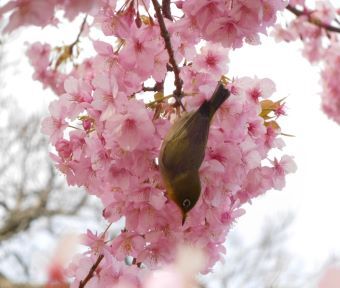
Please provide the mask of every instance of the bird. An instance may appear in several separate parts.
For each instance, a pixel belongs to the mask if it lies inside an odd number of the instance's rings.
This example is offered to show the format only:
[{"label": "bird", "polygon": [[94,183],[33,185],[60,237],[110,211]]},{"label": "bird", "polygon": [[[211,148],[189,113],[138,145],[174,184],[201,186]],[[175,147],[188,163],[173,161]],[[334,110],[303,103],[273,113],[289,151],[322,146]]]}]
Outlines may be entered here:
[{"label": "bird", "polygon": [[182,225],[184,225],[188,212],[196,205],[201,193],[201,184],[199,174],[199,169],[204,159],[210,125],[215,113],[224,102],[230,95],[230,91],[220,82],[219,82],[210,100],[205,100],[196,111],[187,112],[180,117],[173,125],[166,134],[162,143],[158,159],[160,171],[168,197],[178,206],[182,213]]}]

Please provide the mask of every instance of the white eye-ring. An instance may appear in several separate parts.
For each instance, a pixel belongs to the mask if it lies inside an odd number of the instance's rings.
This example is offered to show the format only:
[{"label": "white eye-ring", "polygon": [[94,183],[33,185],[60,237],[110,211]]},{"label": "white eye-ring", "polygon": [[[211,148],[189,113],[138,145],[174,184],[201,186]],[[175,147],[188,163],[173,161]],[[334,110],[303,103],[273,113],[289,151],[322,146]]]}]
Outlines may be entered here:
[{"label": "white eye-ring", "polygon": [[183,201],[182,205],[185,209],[186,208],[190,207],[191,203],[191,201],[187,198]]}]

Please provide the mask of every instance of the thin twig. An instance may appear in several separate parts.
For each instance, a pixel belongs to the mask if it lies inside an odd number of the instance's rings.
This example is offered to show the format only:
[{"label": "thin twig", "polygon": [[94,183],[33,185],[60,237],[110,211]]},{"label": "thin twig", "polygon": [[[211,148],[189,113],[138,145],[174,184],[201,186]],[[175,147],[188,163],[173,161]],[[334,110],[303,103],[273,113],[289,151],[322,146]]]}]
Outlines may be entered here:
[{"label": "thin twig", "polygon": [[[155,104],[163,102],[163,100],[170,99],[168,98],[175,97],[173,94],[169,94],[171,95],[167,95],[159,99],[157,99],[153,101],[149,102],[145,104],[147,107],[151,106]],[[185,93],[181,96],[183,97],[192,96],[198,94],[193,92],[194,93]]]},{"label": "thin twig", "polygon": [[182,89],[183,83],[180,77],[180,70],[178,66],[174,57],[174,52],[172,47],[169,33],[165,25],[164,19],[161,11],[161,7],[157,0],[152,0],[153,5],[155,10],[157,19],[160,27],[161,35],[164,40],[165,44],[165,47],[168,53],[169,57],[169,61],[172,66],[174,73],[175,79],[174,83],[176,88],[173,93],[177,101],[184,111],[186,110],[179,98],[183,97],[182,96]]},{"label": "thin twig", "polygon": [[27,264],[18,253],[14,252],[12,252],[12,254],[22,268],[26,277],[28,278],[30,276],[29,269],[28,265]]},{"label": "thin twig", "polygon": [[145,92],[156,92],[157,91],[155,87],[149,87],[143,86],[143,88],[141,90]]},{"label": "thin twig", "polygon": [[141,91],[148,92],[162,92],[164,88],[164,83],[162,82],[156,82],[153,87],[147,87],[143,85],[142,89],[141,90]]},{"label": "thin twig", "polygon": [[[2,201],[0,201],[0,206],[4,208],[8,213],[10,210],[7,204],[8,203],[6,203]],[[2,190],[1,191],[3,194]]]},{"label": "thin twig", "polygon": [[307,16],[308,18],[308,22],[314,25],[324,29],[328,31],[333,32],[340,33],[340,28],[327,24],[324,23],[319,19],[308,14],[307,14],[303,11],[302,11],[291,5],[289,5],[285,8],[293,14],[298,17],[303,16]]},{"label": "thin twig", "polygon": [[87,18],[87,14],[84,18],[80,27],[80,29],[76,38],[73,43],[72,42],[69,46],[72,52],[74,46],[79,42],[80,37],[84,30]]},{"label": "thin twig", "polygon": [[168,99],[175,96],[172,95],[168,95],[166,96],[165,96],[159,99],[157,99],[151,102],[144,104],[148,107],[149,107],[157,103],[159,103],[166,99]]},{"label": "thin twig", "polygon": [[80,37],[84,30],[87,18],[87,14],[84,18],[79,31],[75,40],[69,45],[68,45],[61,47],[57,47],[57,51],[59,51],[59,54],[55,61],[54,65],[53,65],[55,70],[57,70],[58,67],[67,60],[70,58],[74,65],[75,64],[73,60],[74,55],[78,55],[74,52],[74,48],[78,46],[77,45],[79,42]]},{"label": "thin twig", "polygon": [[102,253],[97,259],[95,263],[94,263],[89,271],[89,272],[86,277],[82,280],[81,280],[79,284],[79,288],[84,288],[88,282],[93,276],[100,263],[104,257],[104,256]]}]

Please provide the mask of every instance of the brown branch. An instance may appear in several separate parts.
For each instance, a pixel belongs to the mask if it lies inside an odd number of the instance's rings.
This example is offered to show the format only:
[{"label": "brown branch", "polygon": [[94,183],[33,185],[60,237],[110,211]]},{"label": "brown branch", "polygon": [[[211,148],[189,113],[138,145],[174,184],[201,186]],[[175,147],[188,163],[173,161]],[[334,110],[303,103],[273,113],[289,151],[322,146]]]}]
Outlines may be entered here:
[{"label": "brown branch", "polygon": [[76,38],[73,43],[72,42],[69,46],[72,52],[74,46],[79,42],[80,37],[84,30],[87,18],[87,14],[84,18],[80,27],[80,29]]},{"label": "brown branch", "polygon": [[[54,70],[55,69],[56,70],[60,65],[70,59],[73,61],[72,57],[75,57],[73,56],[78,55],[74,52],[74,48],[78,46],[77,45],[79,42],[80,37],[84,30],[87,18],[87,14],[84,18],[77,36],[76,38],[71,44],[60,47],[57,47],[57,50],[59,50],[59,54],[56,58],[51,64]],[[53,66],[52,64],[53,62]]]},{"label": "brown branch", "polygon": [[[73,206],[68,209],[52,209],[48,208],[48,203],[52,192],[59,188],[56,182],[56,176],[54,168],[52,164],[49,165],[50,173],[47,182],[43,188],[32,191],[28,194],[26,190],[21,193],[24,195],[29,195],[35,194],[38,198],[36,204],[23,208],[22,203],[23,199],[15,199],[18,201],[15,207],[10,210],[9,206],[3,223],[0,227],[0,242],[6,240],[10,239],[18,233],[28,230],[33,222],[38,219],[45,217],[49,218],[60,215],[64,215],[71,216],[76,215],[85,204],[87,200],[87,195],[85,195]],[[26,182],[22,184],[25,186]]]},{"label": "brown branch", "polygon": [[[0,201],[0,206],[2,206],[5,210],[5,211],[9,212],[10,210],[7,204],[8,203],[3,202],[5,201]],[[1,193],[5,193],[1,190],[0,191]]]},{"label": "brown branch", "polygon": [[85,280],[81,280],[79,284],[79,288],[84,288],[85,286],[88,282],[93,276],[100,263],[104,257],[104,256],[102,253],[97,259],[95,263],[93,265],[89,271],[89,272],[85,278],[83,279]]},{"label": "brown branch", "polygon": [[44,213],[40,206],[36,206],[34,207],[30,207],[26,209],[22,210],[12,210],[8,214],[4,223],[0,230],[0,242],[12,238],[16,234],[20,232],[28,230],[28,229],[33,221],[41,217]]},{"label": "brown branch", "polygon": [[164,81],[160,82],[156,82],[155,87],[157,89],[155,90],[164,94]]},{"label": "brown branch", "polygon": [[[54,166],[51,162],[44,170],[46,173],[44,183],[31,187],[31,182],[35,181],[36,173],[41,170],[33,172],[31,166],[33,162],[38,156],[40,162],[41,153],[46,153],[46,142],[39,132],[39,127],[40,123],[39,119],[34,117],[27,120],[27,123],[16,119],[11,120],[9,125],[0,131],[4,135],[8,136],[5,141],[0,141],[2,161],[0,165],[0,178],[4,182],[0,190],[0,209],[3,214],[3,218],[0,224],[0,242],[10,239],[20,233],[27,231],[35,221],[41,218],[50,218],[60,215],[65,215],[69,216],[76,215],[79,210],[85,205],[86,199],[86,195],[69,206],[61,205],[55,206],[50,198],[57,194],[57,191],[64,189],[64,185],[58,181]],[[19,176],[12,179],[12,175],[8,174],[7,171],[16,171]]]},{"label": "brown branch", "polygon": [[285,8],[293,14],[298,17],[303,16],[307,16],[308,18],[308,22],[314,25],[324,29],[328,31],[333,32],[340,33],[340,28],[327,24],[324,23],[319,19],[310,15],[310,13],[305,13],[307,12],[302,11],[291,5],[289,5]]},{"label": "brown branch", "polygon": [[164,17],[172,21],[173,20],[171,12],[170,1],[171,0],[162,0],[162,13]]},{"label": "brown branch", "polygon": [[169,96],[165,96],[159,99],[157,99],[151,102],[145,104],[146,107],[150,107],[158,103],[160,103],[167,99],[168,99],[170,98],[175,96],[171,95],[167,95]]},{"label": "brown branch", "polygon": [[143,86],[141,90],[141,91],[146,92],[157,92],[156,88],[154,87],[149,87]]},{"label": "brown branch", "polygon": [[142,89],[141,90],[141,91],[148,92],[162,92],[164,88],[164,82],[156,82],[153,87],[147,87],[143,85]]},{"label": "brown branch", "polygon": [[180,78],[180,70],[178,66],[174,57],[174,52],[172,47],[169,33],[165,25],[164,19],[161,11],[161,7],[157,0],[152,0],[153,5],[156,13],[156,15],[160,28],[161,35],[164,40],[166,50],[167,50],[169,57],[169,61],[172,66],[174,73],[175,79],[174,83],[176,88],[173,93],[176,99],[177,103],[181,106],[184,111],[186,110],[181,101],[179,100],[182,96],[182,90],[183,82]]},{"label": "brown branch", "polygon": [[10,211],[6,216],[6,221],[5,219],[4,224],[0,229],[0,242],[6,240],[11,239],[15,235],[21,232],[28,230],[33,222],[38,219],[45,217],[49,218],[62,215],[65,216],[73,216],[77,214],[81,208],[85,205],[87,198],[86,194],[73,208],[69,210],[57,209],[47,209],[46,206],[47,203],[43,201],[38,204],[38,205],[24,209],[20,210],[15,209]]},{"label": "brown branch", "polygon": [[51,209],[44,211],[44,213],[40,216],[50,218],[54,216],[73,216],[77,214],[85,205],[87,201],[88,197],[88,196],[86,193],[79,201],[75,206],[68,210],[62,209]]}]

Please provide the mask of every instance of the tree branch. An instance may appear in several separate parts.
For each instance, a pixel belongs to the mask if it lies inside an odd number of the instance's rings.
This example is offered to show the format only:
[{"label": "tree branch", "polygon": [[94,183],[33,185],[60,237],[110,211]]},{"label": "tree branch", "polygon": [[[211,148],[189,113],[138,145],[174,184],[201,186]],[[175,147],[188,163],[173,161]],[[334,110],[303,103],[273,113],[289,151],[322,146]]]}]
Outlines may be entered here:
[{"label": "tree branch", "polygon": [[170,0],[162,0],[162,13],[164,17],[172,21],[173,20],[172,17],[170,5]]},{"label": "tree branch", "polygon": [[314,25],[324,29],[331,32],[340,33],[340,28],[327,24],[324,23],[319,19],[310,15],[303,11],[302,11],[291,5],[289,5],[285,8],[293,14],[298,17],[303,16],[307,16],[308,18],[308,22]]},{"label": "tree branch", "polygon": [[72,42],[69,46],[72,52],[74,46],[79,42],[80,37],[84,30],[87,18],[87,14],[84,18],[80,27],[80,29],[76,38],[73,43]]},{"label": "tree branch", "polygon": [[81,280],[79,284],[79,288],[84,288],[85,286],[88,282],[93,276],[100,263],[104,257],[104,256],[102,253],[97,259],[95,263],[93,265],[89,271],[89,272],[85,278],[83,279],[85,280]]},{"label": "tree branch", "polygon": [[165,44],[165,47],[168,53],[169,57],[169,61],[172,66],[174,73],[175,79],[174,83],[176,88],[173,93],[176,99],[177,103],[181,106],[184,111],[186,110],[181,101],[180,100],[182,96],[182,90],[183,82],[180,78],[179,73],[180,75],[180,70],[178,66],[174,57],[174,52],[172,47],[169,33],[165,25],[164,19],[161,11],[161,7],[157,0],[152,0],[153,5],[155,10],[157,19],[160,27],[161,35],[164,40]]},{"label": "tree branch", "polygon": [[[25,208],[22,208],[21,202],[24,199],[17,200],[21,203],[16,203],[16,207],[12,209],[8,207],[5,220],[4,221],[0,228],[0,242],[9,239],[14,236],[14,235],[27,230],[31,225],[32,222],[43,217],[48,217],[48,218],[59,215],[63,215],[72,216],[77,214],[82,207],[84,207],[88,197],[85,195],[76,203],[71,207],[67,209],[60,208],[54,209],[48,208],[48,204],[50,196],[53,191],[57,189],[56,180],[56,176],[54,168],[52,164],[49,165],[50,171],[47,182],[44,186],[36,191],[31,191],[31,194],[27,194],[29,195],[36,194],[38,198],[36,205],[31,205]],[[23,191],[22,194],[26,195],[27,191]],[[22,184],[25,186],[26,182]]]},{"label": "tree branch", "polygon": [[27,278],[29,277],[29,269],[28,265],[18,253],[14,252],[12,252],[12,254],[22,268],[22,269],[24,273]]}]

